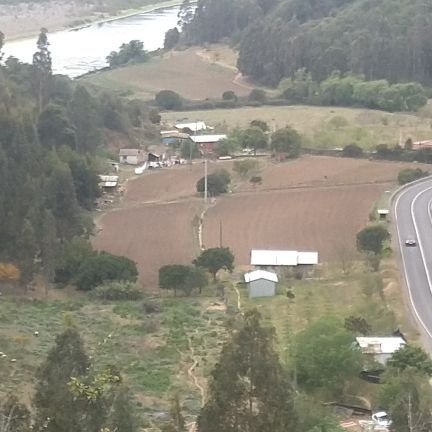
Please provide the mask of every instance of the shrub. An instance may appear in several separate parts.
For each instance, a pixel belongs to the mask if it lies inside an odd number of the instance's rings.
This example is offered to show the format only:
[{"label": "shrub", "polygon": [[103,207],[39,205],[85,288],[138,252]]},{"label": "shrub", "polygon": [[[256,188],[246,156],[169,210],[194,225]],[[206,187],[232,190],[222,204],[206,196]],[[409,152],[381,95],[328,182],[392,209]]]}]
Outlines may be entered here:
[{"label": "shrub", "polygon": [[143,309],[146,314],[153,314],[160,313],[162,309],[162,308],[161,304],[159,300],[150,298],[147,298],[143,300],[142,305]]},{"label": "shrub", "polygon": [[363,156],[363,149],[359,146],[355,144],[347,144],[349,145],[345,146],[341,154],[345,157],[355,158],[359,158]]},{"label": "shrub", "polygon": [[270,131],[269,130],[269,128],[268,123],[262,120],[256,119],[250,122],[250,126],[259,128],[264,132]]},{"label": "shrub", "polygon": [[124,281],[136,282],[138,273],[135,262],[126,257],[118,256],[105,252],[95,252],[92,256],[82,263],[78,270],[78,273],[75,280],[78,289],[86,291],[94,288],[106,282],[117,280]]},{"label": "shrub", "polygon": [[225,91],[222,95],[222,99],[225,101],[232,101],[236,102],[238,99],[237,95],[232,91],[230,89],[229,91]]},{"label": "shrub", "polygon": [[144,294],[142,290],[136,283],[125,281],[114,281],[101,285],[95,288],[92,293],[95,297],[100,299],[113,301],[120,300],[136,300],[142,298]]},{"label": "shrub", "polygon": [[[209,196],[217,196],[224,193],[228,192],[228,186],[230,182],[230,177],[229,173],[225,170],[219,170],[214,173],[207,176],[207,190]],[[197,183],[196,187],[198,192],[203,193],[205,185],[205,179],[203,176]]]},{"label": "shrub", "polygon": [[421,170],[420,168],[407,168],[402,170],[401,170],[398,175],[398,181],[399,185],[403,185],[424,177],[428,176],[429,172]]},{"label": "shrub", "polygon": [[178,109],[182,107],[182,100],[179,94],[171,90],[162,90],[156,94],[155,99],[156,104],[160,107],[164,109],[171,110]]},{"label": "shrub", "polygon": [[266,101],[267,96],[265,91],[261,89],[254,89],[249,93],[248,98],[248,100],[251,101],[256,102],[260,102],[262,103]]}]

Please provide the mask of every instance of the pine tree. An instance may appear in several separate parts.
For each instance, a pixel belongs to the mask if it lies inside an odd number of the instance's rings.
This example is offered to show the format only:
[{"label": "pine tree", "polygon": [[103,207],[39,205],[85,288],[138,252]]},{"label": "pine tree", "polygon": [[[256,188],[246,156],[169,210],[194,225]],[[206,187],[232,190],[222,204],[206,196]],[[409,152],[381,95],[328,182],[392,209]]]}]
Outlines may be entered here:
[{"label": "pine tree", "polygon": [[51,350],[37,372],[38,381],[34,399],[34,405],[36,409],[36,430],[43,427],[45,432],[88,432],[82,428],[81,421],[83,411],[81,407],[82,402],[76,400],[70,391],[68,385],[72,377],[86,376],[90,364],[88,356],[85,352],[83,342],[76,328],[70,327],[57,337],[55,345]]},{"label": "pine tree", "polygon": [[255,432],[287,432],[295,430],[296,420],[293,406],[292,387],[285,374],[280,363],[278,356],[273,347],[274,335],[274,329],[264,328],[260,325],[260,314],[254,310],[246,312],[239,330],[233,332],[231,339],[223,348],[220,358],[212,374],[209,391],[209,399],[201,411],[198,420],[198,432],[238,432],[242,431]]},{"label": "pine tree", "polygon": [[40,114],[48,99],[49,81],[52,75],[52,63],[50,51],[48,50],[49,44],[47,34],[48,32],[46,28],[42,28],[37,41],[37,50],[33,56],[33,63],[35,71],[37,86],[37,92],[39,104],[39,112]]}]

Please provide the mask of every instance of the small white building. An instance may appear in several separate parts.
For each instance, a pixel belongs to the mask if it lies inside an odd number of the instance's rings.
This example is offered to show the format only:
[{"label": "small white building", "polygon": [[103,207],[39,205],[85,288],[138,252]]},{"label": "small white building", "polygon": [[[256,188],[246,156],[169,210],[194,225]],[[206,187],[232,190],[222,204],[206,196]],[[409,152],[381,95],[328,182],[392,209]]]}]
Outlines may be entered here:
[{"label": "small white building", "polygon": [[212,130],[213,128],[206,125],[207,124],[203,121],[198,121],[194,122],[184,123],[179,123],[175,124],[175,128],[180,131],[187,130],[189,130],[194,133],[205,130]]},{"label": "small white building", "polygon": [[117,187],[119,179],[119,176],[115,175],[99,175],[100,182],[99,185],[104,189],[113,189]]},{"label": "small white building", "polygon": [[293,250],[261,250],[253,249],[251,252],[250,264],[256,266],[269,266],[273,267],[284,266],[299,266],[297,265],[309,266],[318,264],[318,252],[301,252]]},{"label": "small white building", "polygon": [[138,165],[143,163],[145,159],[145,155],[142,149],[130,149],[124,148],[126,149],[120,149],[119,154],[119,159],[120,163],[135,165]]},{"label": "small white building", "polygon": [[404,339],[400,337],[356,337],[356,341],[360,348],[362,353],[367,356],[371,356],[378,362],[385,365],[389,358],[397,351],[402,347],[406,345],[406,343]]},{"label": "small white building", "polygon": [[260,270],[256,270],[245,274],[244,279],[247,285],[250,298],[261,297],[270,297],[275,295],[276,291],[276,283],[278,282],[278,278],[277,274],[268,271]]}]

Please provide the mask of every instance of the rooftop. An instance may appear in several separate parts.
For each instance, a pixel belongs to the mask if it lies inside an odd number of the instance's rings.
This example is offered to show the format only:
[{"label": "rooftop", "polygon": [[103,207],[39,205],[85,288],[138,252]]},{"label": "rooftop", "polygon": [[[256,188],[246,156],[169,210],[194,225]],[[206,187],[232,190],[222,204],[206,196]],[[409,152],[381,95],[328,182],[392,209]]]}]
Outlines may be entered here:
[{"label": "rooftop", "polygon": [[311,265],[318,265],[318,252],[301,252],[293,250],[254,250],[251,251],[251,258],[250,265],[284,266]]},{"label": "rooftop", "polygon": [[142,150],[140,149],[134,149],[127,148],[123,149],[120,149],[119,151],[119,155],[122,156],[136,156],[142,153]]},{"label": "rooftop", "polygon": [[190,137],[194,142],[198,144],[207,143],[214,143],[226,138],[227,138],[227,135],[223,134],[218,134],[220,135],[200,135],[190,136]]},{"label": "rooftop", "polygon": [[275,282],[278,282],[278,277],[275,273],[262,270],[256,270],[245,274],[244,276],[245,282],[252,282],[257,280],[262,279]]},{"label": "rooftop", "polygon": [[392,354],[398,350],[407,343],[400,337],[357,337],[356,340],[358,344],[362,350],[365,354]]},{"label": "rooftop", "polygon": [[184,123],[179,123],[175,125],[175,128],[180,130],[187,129],[191,130],[193,132],[202,131],[200,130],[214,129],[211,127],[207,126],[205,122],[203,121],[198,121],[194,122]]}]

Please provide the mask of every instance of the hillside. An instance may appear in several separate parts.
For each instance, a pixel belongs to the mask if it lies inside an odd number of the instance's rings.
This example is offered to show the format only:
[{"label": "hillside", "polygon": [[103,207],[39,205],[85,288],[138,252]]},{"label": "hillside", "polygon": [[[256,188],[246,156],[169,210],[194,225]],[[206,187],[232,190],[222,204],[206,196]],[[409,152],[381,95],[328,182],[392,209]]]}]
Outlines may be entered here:
[{"label": "hillside", "polygon": [[239,44],[239,68],[242,73],[267,84],[276,85],[284,77],[292,76],[298,69],[305,68],[311,72],[314,79],[322,80],[335,70],[363,75],[368,79],[386,79],[392,82],[417,81],[429,85],[432,81],[431,55],[432,49],[432,4],[424,0],[384,0],[379,2],[370,0],[333,0],[325,2],[288,0],[255,0],[248,2],[241,1],[199,0],[196,16],[185,28],[183,39],[186,43],[198,43],[214,42],[228,36]]}]

